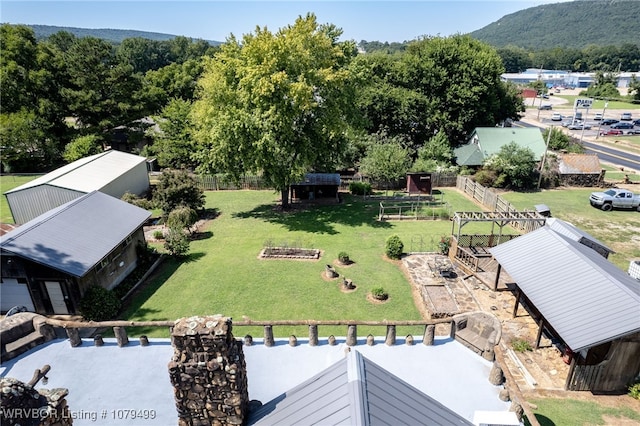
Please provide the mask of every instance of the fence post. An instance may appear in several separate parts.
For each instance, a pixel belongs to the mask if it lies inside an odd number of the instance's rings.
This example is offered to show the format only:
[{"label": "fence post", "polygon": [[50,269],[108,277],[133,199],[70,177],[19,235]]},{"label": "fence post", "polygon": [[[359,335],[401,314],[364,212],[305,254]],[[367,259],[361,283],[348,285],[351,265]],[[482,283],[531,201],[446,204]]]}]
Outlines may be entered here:
[{"label": "fence post", "polygon": [[71,346],[74,347],[80,346],[82,343],[82,341],[79,335],[79,332],[77,328],[67,328],[66,331],[67,335],[69,338]]}]

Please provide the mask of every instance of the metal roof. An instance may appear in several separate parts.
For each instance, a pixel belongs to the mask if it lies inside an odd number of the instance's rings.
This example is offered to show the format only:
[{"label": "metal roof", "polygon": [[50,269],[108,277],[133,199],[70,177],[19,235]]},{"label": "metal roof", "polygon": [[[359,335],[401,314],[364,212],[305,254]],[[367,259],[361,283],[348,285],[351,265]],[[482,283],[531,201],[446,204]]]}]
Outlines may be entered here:
[{"label": "metal roof", "polygon": [[456,162],[460,165],[482,165],[483,161],[490,156],[498,153],[502,147],[512,142],[523,148],[528,148],[533,152],[535,159],[540,160],[546,149],[546,145],[539,128],[527,128],[507,127],[503,128],[489,127],[476,127],[470,137],[468,143],[459,147],[454,150],[454,154],[457,158]]},{"label": "metal roof", "polygon": [[572,224],[568,222],[555,218],[547,218],[545,225],[550,227],[554,231],[566,236],[579,243],[583,238],[593,242],[597,244],[611,253],[615,253],[613,250],[597,239],[588,233],[578,228]]},{"label": "metal roof", "polygon": [[559,167],[560,174],[600,174],[602,170],[599,158],[597,154],[563,154],[560,156]]},{"label": "metal roof", "polygon": [[293,186],[310,185],[340,185],[341,181],[340,174],[336,173],[306,173],[303,181],[292,184]]},{"label": "metal roof", "polygon": [[287,424],[303,425],[328,424],[376,425],[380,424],[393,425],[433,424],[442,425],[473,425],[469,421],[454,412],[435,400],[366,358],[357,351],[349,351],[346,358],[337,362],[315,376],[267,403],[250,415],[249,424]]},{"label": "metal roof", "polygon": [[102,153],[80,159],[4,193],[9,194],[42,185],[49,185],[78,191],[86,193],[102,188],[120,176],[125,172],[134,168],[141,163],[146,163],[146,157],[144,157],[115,150],[110,150]]},{"label": "metal roof", "polygon": [[84,275],[149,218],[152,213],[100,192],[94,191],[47,212],[0,237],[0,249],[77,277]]},{"label": "metal roof", "polygon": [[532,303],[564,341],[574,351],[578,351],[640,331],[640,285],[629,275],[593,250],[546,226],[494,247],[489,250],[514,280]]}]

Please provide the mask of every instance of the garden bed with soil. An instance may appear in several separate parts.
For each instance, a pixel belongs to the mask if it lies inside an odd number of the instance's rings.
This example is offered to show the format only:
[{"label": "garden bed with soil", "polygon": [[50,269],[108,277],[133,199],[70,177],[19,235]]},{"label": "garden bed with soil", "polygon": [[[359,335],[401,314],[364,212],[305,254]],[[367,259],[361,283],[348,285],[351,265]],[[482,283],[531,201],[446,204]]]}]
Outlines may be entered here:
[{"label": "garden bed with soil", "polygon": [[261,259],[292,259],[315,260],[319,260],[321,256],[321,251],[317,249],[291,248],[287,247],[266,247],[260,252],[259,257]]}]

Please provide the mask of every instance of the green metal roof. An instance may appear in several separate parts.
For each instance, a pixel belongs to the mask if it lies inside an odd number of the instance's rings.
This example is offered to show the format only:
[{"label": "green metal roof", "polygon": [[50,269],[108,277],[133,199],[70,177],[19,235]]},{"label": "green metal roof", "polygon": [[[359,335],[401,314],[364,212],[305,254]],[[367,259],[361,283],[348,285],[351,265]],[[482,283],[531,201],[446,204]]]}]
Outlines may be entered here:
[{"label": "green metal roof", "polygon": [[468,143],[459,147],[454,150],[458,165],[477,166],[482,165],[485,159],[499,152],[501,147],[513,142],[524,148],[529,148],[537,159],[541,158],[547,148],[539,128],[495,127],[479,127],[474,130],[469,139]]}]

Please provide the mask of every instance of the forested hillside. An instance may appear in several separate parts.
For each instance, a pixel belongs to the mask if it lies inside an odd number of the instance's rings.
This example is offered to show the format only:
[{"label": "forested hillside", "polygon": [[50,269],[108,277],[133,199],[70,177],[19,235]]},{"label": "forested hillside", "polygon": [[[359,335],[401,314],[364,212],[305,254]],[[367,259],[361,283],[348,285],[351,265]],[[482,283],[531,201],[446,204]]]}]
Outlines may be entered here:
[{"label": "forested hillside", "polygon": [[632,0],[583,0],[570,2],[543,5],[527,9],[508,15],[489,25],[471,33],[472,37],[497,47],[516,46],[528,49],[547,49],[558,47],[581,49],[589,45],[607,46],[611,45],[620,46],[627,43],[640,45],[640,1]]},{"label": "forested hillside", "polygon": [[[173,39],[177,37],[176,35],[161,33],[132,30],[110,29],[94,29],[70,27],[64,27],[44,25],[26,25],[32,28],[37,40],[41,40],[61,31],[68,32],[79,38],[89,36],[99,38],[117,44],[128,38],[143,38],[156,41],[165,41]],[[218,45],[222,42],[206,40],[210,45]]]}]

